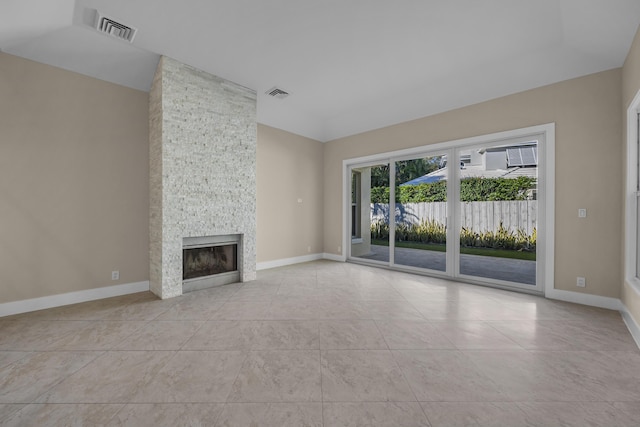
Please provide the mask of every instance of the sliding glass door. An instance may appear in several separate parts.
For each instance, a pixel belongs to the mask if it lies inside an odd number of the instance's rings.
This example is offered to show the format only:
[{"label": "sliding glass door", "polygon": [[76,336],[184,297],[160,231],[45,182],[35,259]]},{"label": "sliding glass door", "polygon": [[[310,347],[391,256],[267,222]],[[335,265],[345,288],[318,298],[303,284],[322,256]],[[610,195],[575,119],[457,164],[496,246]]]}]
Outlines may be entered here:
[{"label": "sliding glass door", "polygon": [[445,272],[447,268],[446,262],[447,256],[447,183],[448,171],[446,167],[447,154],[437,154],[402,160],[395,161],[395,224],[393,260],[395,265]]},{"label": "sliding glass door", "polygon": [[350,201],[348,214],[351,237],[348,259],[397,269],[460,279],[476,283],[542,292],[541,269],[538,259],[538,235],[543,217],[544,201],[538,206],[540,193],[539,180],[539,153],[544,136],[534,135],[481,143],[452,145],[436,150],[427,150],[411,155],[396,155],[380,161],[347,165],[350,178]]},{"label": "sliding glass door", "polygon": [[460,159],[458,211],[460,220],[459,230],[459,274],[474,279],[484,280],[489,279],[493,282],[508,282],[526,287],[536,287],[536,250],[538,207],[537,192],[538,166],[538,143],[536,139],[495,143],[456,150]]}]

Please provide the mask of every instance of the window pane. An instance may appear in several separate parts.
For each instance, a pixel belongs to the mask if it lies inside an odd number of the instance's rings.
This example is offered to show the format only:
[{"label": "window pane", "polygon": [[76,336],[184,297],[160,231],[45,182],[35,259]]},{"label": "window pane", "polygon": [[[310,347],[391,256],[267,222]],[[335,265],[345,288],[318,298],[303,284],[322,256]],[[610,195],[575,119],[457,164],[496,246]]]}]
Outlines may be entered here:
[{"label": "window pane", "polygon": [[536,285],[537,190],[537,140],[507,145],[490,145],[460,151],[460,211],[461,219],[460,242],[460,274],[465,275],[519,283],[532,286]]},{"label": "window pane", "polygon": [[[640,197],[636,196],[636,277],[640,279]],[[640,113],[637,116],[637,138],[636,145],[637,143],[637,148],[636,152],[638,157],[636,163],[636,177],[637,181],[636,186],[636,194],[640,194]],[[629,171],[628,173],[633,173]]]},{"label": "window pane", "polygon": [[445,156],[429,156],[415,159],[399,161],[395,162],[396,176],[396,186],[395,239],[394,264],[442,271],[446,271],[447,189],[447,169]]},{"label": "window pane", "polygon": [[636,207],[637,208],[636,213],[636,277],[640,277],[640,199],[638,196],[636,199],[637,202]]},{"label": "window pane", "polygon": [[352,229],[351,256],[374,261],[389,262],[389,163],[363,167],[354,167],[352,177]]}]

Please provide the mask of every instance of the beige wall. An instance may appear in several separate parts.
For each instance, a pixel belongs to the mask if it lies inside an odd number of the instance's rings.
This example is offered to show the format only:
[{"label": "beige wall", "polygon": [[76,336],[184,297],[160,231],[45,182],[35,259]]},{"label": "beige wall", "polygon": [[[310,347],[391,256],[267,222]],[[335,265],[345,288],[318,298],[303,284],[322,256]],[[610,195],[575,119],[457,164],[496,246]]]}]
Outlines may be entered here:
[{"label": "beige wall", "polygon": [[[148,94],[5,54],[0,52],[0,277],[0,303],[15,301],[107,286],[149,280],[148,242]],[[323,252],[323,143],[266,126],[258,125],[258,263]],[[120,271],[120,281],[110,281],[112,269]]]},{"label": "beige wall", "polygon": [[[621,114],[624,122],[623,129],[623,146],[626,154],[626,128],[627,124],[626,117],[628,108],[633,99],[640,89],[640,28],[636,35],[633,43],[624,65],[622,72],[622,82],[623,110]],[[622,300],[638,324],[640,324],[640,295],[625,282],[623,280]],[[626,172],[626,155],[622,165]],[[623,232],[621,241],[624,243],[625,236]],[[622,265],[620,270],[624,272],[624,265]],[[625,205],[621,204],[623,212]],[[622,190],[621,194],[625,193]],[[620,222],[624,223],[624,220]]]},{"label": "beige wall", "polygon": [[[257,170],[257,262],[263,262],[290,258],[323,252],[323,143],[264,125],[258,125]],[[298,203],[298,199],[302,199],[302,203]]]},{"label": "beige wall", "polygon": [[[324,215],[325,231],[325,252],[337,254],[341,245],[342,181],[342,160],[351,158],[548,123],[556,122],[556,193],[555,288],[616,298],[620,297],[620,217],[622,174],[620,167],[622,155],[621,69],[616,69],[508,96],[425,118],[333,141],[326,143],[324,155],[325,203]],[[575,286],[577,276],[587,277],[587,287],[582,289]],[[588,208],[588,217],[582,221],[577,218],[577,208]]]},{"label": "beige wall", "polygon": [[[0,53],[0,303],[107,286],[148,280],[148,95],[144,93],[48,66]],[[111,270],[120,270],[120,281],[111,281]]]}]

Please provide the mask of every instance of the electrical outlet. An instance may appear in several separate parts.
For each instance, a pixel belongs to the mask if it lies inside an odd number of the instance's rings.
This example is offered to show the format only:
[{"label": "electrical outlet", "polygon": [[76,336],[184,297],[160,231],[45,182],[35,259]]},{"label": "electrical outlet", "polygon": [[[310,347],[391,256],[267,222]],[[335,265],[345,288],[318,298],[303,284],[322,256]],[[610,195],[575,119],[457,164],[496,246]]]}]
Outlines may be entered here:
[{"label": "electrical outlet", "polygon": [[337,252],[340,253],[341,253],[341,246],[338,246],[337,248]]},{"label": "electrical outlet", "polygon": [[112,271],[111,276],[111,280],[119,280],[119,271]]},{"label": "electrical outlet", "polygon": [[310,254],[311,250],[311,246],[308,246],[307,250]]},{"label": "electrical outlet", "polygon": [[581,209],[578,209],[578,217],[581,218],[586,218],[587,216],[587,209],[583,208],[579,208]]},{"label": "electrical outlet", "polygon": [[586,279],[583,277],[577,277],[576,287],[586,287]]}]

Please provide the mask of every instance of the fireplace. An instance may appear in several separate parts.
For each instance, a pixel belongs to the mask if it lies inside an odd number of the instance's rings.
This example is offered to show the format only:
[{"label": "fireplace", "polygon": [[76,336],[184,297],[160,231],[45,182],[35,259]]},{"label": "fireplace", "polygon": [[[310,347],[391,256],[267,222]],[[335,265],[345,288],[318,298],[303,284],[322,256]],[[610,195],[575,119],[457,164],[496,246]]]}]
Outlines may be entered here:
[{"label": "fireplace", "polygon": [[[149,119],[150,193],[149,232],[150,252],[149,284],[151,292],[163,299],[177,297],[185,292],[232,282],[256,280],[256,153],[257,147],[256,92],[207,73],[162,55],[149,94]],[[237,245],[235,251],[216,249],[200,252],[187,252],[183,261],[183,250],[227,244]],[[197,275],[190,271],[184,276],[185,265],[191,253],[192,260],[190,266],[200,271]],[[199,266],[209,259],[218,267],[207,268]],[[238,268],[230,271],[229,264]],[[235,263],[228,260],[235,255]],[[225,271],[218,273],[220,266]]]},{"label": "fireplace", "polygon": [[241,281],[241,275],[238,266],[242,264],[240,258],[242,252],[241,247],[241,235],[223,235],[219,236],[209,236],[183,239],[183,255],[182,259],[183,267],[183,293]]}]

